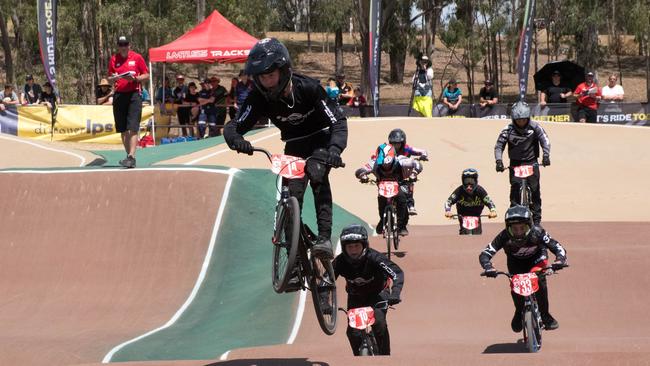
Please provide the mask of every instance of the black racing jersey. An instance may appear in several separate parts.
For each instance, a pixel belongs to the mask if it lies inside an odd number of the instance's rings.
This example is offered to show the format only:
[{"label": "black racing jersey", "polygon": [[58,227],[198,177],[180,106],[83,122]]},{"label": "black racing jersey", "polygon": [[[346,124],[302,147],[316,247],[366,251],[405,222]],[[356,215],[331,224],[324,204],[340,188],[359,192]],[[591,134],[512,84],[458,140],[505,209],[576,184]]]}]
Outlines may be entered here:
[{"label": "black racing jersey", "polygon": [[527,240],[523,244],[517,243],[511,239],[506,229],[502,230],[495,238],[479,255],[479,259],[481,266],[485,269],[492,268],[491,259],[502,248],[509,259],[515,259],[526,260],[535,259],[536,262],[547,259],[547,250],[549,250],[558,258],[566,258],[566,252],[562,245],[554,239],[540,226],[533,226]]},{"label": "black racing jersey", "polygon": [[544,130],[539,124],[534,121],[530,120],[526,127],[522,131],[514,126],[514,122],[507,125],[499,134],[494,150],[495,160],[502,160],[503,152],[507,144],[508,150],[508,154],[512,165],[516,165],[524,163],[531,163],[536,162],[539,156],[539,146],[541,145],[544,156],[549,156],[551,147],[549,138]]},{"label": "black racing jersey", "polygon": [[[385,256],[372,248],[368,248],[364,259],[357,264],[351,264],[345,258],[343,253],[334,258],[333,265],[336,277],[341,276],[346,279],[346,291],[350,296],[349,302],[357,303],[363,303],[369,301],[374,301],[385,288],[389,277],[392,281],[392,295],[397,297],[401,292],[404,282],[404,274],[400,267]],[[367,306],[374,305],[368,303]]]},{"label": "black racing jersey", "polygon": [[495,210],[496,207],[486,191],[482,186],[477,185],[473,193],[468,193],[462,185],[457,188],[454,191],[449,197],[445,204],[445,210],[450,211],[452,206],[456,204],[458,214],[462,216],[480,216],[484,207],[487,206],[491,210]]},{"label": "black racing jersey", "polygon": [[225,126],[224,137],[229,146],[236,140],[252,129],[257,122],[269,118],[273,124],[280,129],[282,140],[287,143],[309,141],[310,137],[320,134],[326,134],[330,136],[328,148],[334,146],[343,152],[347,145],[347,119],[339,108],[328,106],[326,93],[317,80],[294,73],[291,79],[292,86],[290,95],[281,97],[278,101],[267,101],[260,91],[255,88],[251,90],[244,103],[241,105],[236,119]]}]

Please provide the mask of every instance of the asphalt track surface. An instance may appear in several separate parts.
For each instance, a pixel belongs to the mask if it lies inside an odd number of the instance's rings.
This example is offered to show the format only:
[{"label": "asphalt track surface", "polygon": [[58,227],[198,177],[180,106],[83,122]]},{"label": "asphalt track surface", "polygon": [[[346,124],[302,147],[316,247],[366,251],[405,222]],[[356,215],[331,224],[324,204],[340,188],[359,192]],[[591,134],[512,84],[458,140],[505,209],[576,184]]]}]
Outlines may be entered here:
[{"label": "asphalt track surface", "polygon": [[[350,176],[394,126],[405,128],[411,144],[429,149],[433,160],[427,164],[416,192],[419,214],[412,222],[411,235],[402,242],[404,257],[394,259],[407,273],[402,303],[389,313],[393,356],[361,360],[352,357],[344,334],[345,318],[340,316],[338,333],[328,338],[319,329],[309,300],[295,344],[233,350],[223,357],[228,360],[127,363],[123,365],[394,365],[513,365],[518,364],[605,365],[650,365],[650,319],[648,312],[650,278],[647,269],[650,252],[648,214],[650,195],[634,186],[647,179],[650,160],[647,144],[650,129],[607,126],[544,124],[552,140],[552,166],[542,171],[542,191],[544,202],[544,227],[567,248],[571,267],[549,279],[551,311],[561,324],[558,330],[544,333],[544,344],[540,354],[526,355],[517,335],[508,328],[513,311],[506,279],[493,280],[479,277],[478,253],[503,225],[485,224],[483,237],[459,237],[454,225],[430,226],[449,222],[441,218],[442,202],[459,181],[460,170],[469,165],[481,170],[481,182],[496,201],[500,215],[507,203],[507,177],[493,173],[492,146],[505,121],[404,120],[355,120],[350,122],[350,147],[343,155],[349,167],[332,172],[335,200],[368,222],[376,221],[373,187],[356,185]],[[10,248],[0,259],[1,287],[0,324],[7,324],[0,332],[0,364],[53,364],[91,364],[100,360],[106,348],[161,324],[179,307],[197,275],[183,272],[185,282],[179,279],[162,294],[151,285],[172,269],[143,263],[127,251],[133,247],[126,245],[103,249],[113,265],[128,265],[112,278],[90,271],[97,260],[76,261],[80,248],[40,227],[54,220],[57,231],[89,218],[61,214],[71,212],[71,207],[59,208],[58,214],[37,213],[38,228],[21,223],[43,207],[17,202],[16,197],[47,199],[38,189],[42,180],[26,185],[34,188],[22,196],[18,183],[2,184],[3,220],[1,233],[15,233],[13,238],[2,243]],[[243,167],[267,167],[263,156],[242,157],[219,146],[168,162]],[[129,329],[115,329],[109,314],[119,306],[134,306],[134,310],[114,316],[128,317]],[[131,302],[145,301],[136,286],[145,280],[144,291],[152,296],[169,296],[161,300],[145,298],[155,304],[155,312],[142,310]],[[256,144],[281,152],[273,129],[250,138],[265,139]],[[69,265],[48,269],[46,257],[58,252]],[[111,298],[87,295],[103,284],[113,289]],[[115,236],[115,229],[106,227],[91,239]],[[81,249],[81,254],[94,259],[100,249],[94,247]],[[78,209],[92,207],[77,189]],[[23,237],[36,238],[30,245],[15,246]],[[505,270],[503,253],[499,253],[494,263]],[[379,237],[372,239],[373,248],[384,249]],[[130,291],[119,292],[113,283],[117,280]],[[57,247],[42,248],[51,236]],[[80,280],[79,274],[88,272],[92,281]],[[133,280],[135,273],[148,272],[144,278]],[[188,261],[201,257],[198,247]],[[96,302],[104,312],[98,317]],[[92,306],[84,307],[84,297]],[[160,251],[161,264],[166,256]]]}]

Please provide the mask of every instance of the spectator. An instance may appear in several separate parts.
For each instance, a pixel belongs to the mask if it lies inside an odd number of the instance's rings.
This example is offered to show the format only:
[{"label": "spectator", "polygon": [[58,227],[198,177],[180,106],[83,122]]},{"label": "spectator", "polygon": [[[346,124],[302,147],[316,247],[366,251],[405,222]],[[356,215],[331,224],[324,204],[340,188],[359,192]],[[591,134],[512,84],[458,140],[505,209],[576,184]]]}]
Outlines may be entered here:
[{"label": "spectator", "polygon": [[253,84],[252,80],[250,80],[249,76],[245,74],[242,69],[239,74],[239,81],[236,88],[236,107],[238,111],[239,106],[243,105],[248,95],[253,89]]},{"label": "spectator", "polygon": [[6,84],[3,91],[0,94],[0,111],[6,110],[6,106],[11,105],[18,105],[19,101],[18,97],[13,90],[13,86],[9,84]]},{"label": "spectator", "polygon": [[624,98],[624,90],[622,86],[617,83],[618,78],[616,74],[611,74],[608,79],[608,84],[602,88],[602,99],[607,102],[611,103],[622,102]]},{"label": "spectator", "polygon": [[494,105],[498,103],[498,99],[496,89],[495,89],[491,80],[485,80],[484,87],[480,89],[479,96],[480,98],[479,103],[481,111],[486,111],[491,109]]},{"label": "spectator", "polygon": [[413,104],[412,108],[419,112],[419,113],[425,117],[431,117],[432,115],[433,104],[432,93],[433,70],[431,67],[431,62],[427,56],[422,56],[417,62],[417,70],[413,77]]},{"label": "spectator", "polygon": [[574,93],[577,97],[578,115],[579,122],[583,123],[587,122],[592,123],[597,123],[597,114],[598,104],[601,99],[601,91],[597,84],[594,81],[594,76],[593,72],[587,72],[584,82],[578,85]]},{"label": "spectator", "polygon": [[210,137],[218,136],[220,134],[220,130],[217,126],[224,126],[227,112],[227,105],[226,101],[228,93],[227,89],[220,85],[220,78],[213,76],[210,78],[211,84],[211,88],[214,99],[215,108],[216,116],[216,124],[213,126],[210,125]]},{"label": "spectator", "polygon": [[96,105],[112,105],[113,101],[113,91],[110,84],[107,79],[101,79],[101,80],[96,91]]},{"label": "spectator", "polygon": [[327,85],[325,89],[328,97],[329,102],[335,105],[339,104],[338,103],[338,99],[340,92],[340,90],[337,84],[335,79],[330,77],[328,81]]},{"label": "spectator", "polygon": [[143,106],[144,105],[151,105],[151,99],[150,94],[147,88],[143,87],[140,94],[141,96]]},{"label": "spectator", "polygon": [[198,95],[198,99],[200,107],[200,111],[198,119],[198,125],[199,139],[205,137],[207,124],[216,127],[216,108],[214,104],[215,99],[212,93],[210,79],[204,79],[201,85],[201,89]]},{"label": "spectator", "polygon": [[451,79],[446,87],[443,92],[443,103],[448,109],[448,116],[456,113],[462,101],[462,91],[457,87],[457,83],[455,79]]},{"label": "spectator", "polygon": [[49,109],[53,111],[56,110],[57,100],[58,99],[53,90],[52,86],[49,81],[44,83],[43,88],[44,89],[39,99],[41,100],[41,104],[46,105]]},{"label": "spectator", "polygon": [[339,90],[338,100],[338,104],[342,105],[346,105],[354,97],[353,90],[353,85],[345,81],[345,74],[341,72],[336,75],[336,85]]},{"label": "spectator", "polygon": [[[197,90],[197,85],[193,82],[188,83],[188,92],[185,96],[184,100],[184,104],[189,106],[191,119],[190,120],[190,124],[193,125],[193,123],[197,121],[199,114],[199,93]],[[193,135],[193,130],[192,128],[189,129],[190,135]],[[185,128],[183,128],[183,133],[185,133]]]},{"label": "spectator", "polygon": [[358,108],[366,105],[367,103],[365,98],[363,95],[360,87],[356,87],[353,92],[354,98],[350,99],[347,105],[351,107]]},{"label": "spectator", "polygon": [[121,138],[127,155],[125,159],[120,160],[119,164],[126,168],[136,168],[136,162],[135,156],[142,115],[142,98],[141,94],[142,87],[141,83],[149,79],[149,71],[143,57],[130,49],[130,41],[124,36],[120,36],[117,42],[118,52],[111,57],[108,68],[108,81],[114,83],[113,112],[116,131],[121,134]]},{"label": "spectator", "polygon": [[[187,85],[185,85],[185,81],[184,76],[180,74],[176,76],[176,87],[172,90],[174,102],[177,108],[177,115],[179,124],[184,125],[188,125],[190,122],[190,117],[191,111],[190,107],[184,106],[184,99],[188,91]],[[185,127],[182,131],[183,136],[187,136]]]},{"label": "spectator", "polygon": [[552,85],[545,90],[540,93],[540,107],[545,107],[547,103],[567,103],[567,98],[573,94],[570,88],[562,85],[561,80],[561,73],[557,70],[552,73]]},{"label": "spectator", "polygon": [[34,79],[32,75],[26,75],[26,83],[24,86],[23,91],[20,96],[20,104],[24,105],[39,104],[40,100],[38,99],[42,92],[42,89],[40,85],[34,82]]},{"label": "spectator", "polygon": [[234,76],[231,80],[231,85],[226,99],[226,103],[228,106],[228,113],[230,120],[234,120],[236,116],[238,108],[237,107],[237,102],[236,98],[237,86],[239,83],[239,79]]},{"label": "spectator", "polygon": [[164,93],[165,103],[173,103],[174,100],[173,91],[170,86],[170,81],[168,77],[165,77],[164,82],[164,86],[159,87],[156,93],[155,98],[155,102],[160,105],[161,111],[164,110],[164,106],[162,102]]}]

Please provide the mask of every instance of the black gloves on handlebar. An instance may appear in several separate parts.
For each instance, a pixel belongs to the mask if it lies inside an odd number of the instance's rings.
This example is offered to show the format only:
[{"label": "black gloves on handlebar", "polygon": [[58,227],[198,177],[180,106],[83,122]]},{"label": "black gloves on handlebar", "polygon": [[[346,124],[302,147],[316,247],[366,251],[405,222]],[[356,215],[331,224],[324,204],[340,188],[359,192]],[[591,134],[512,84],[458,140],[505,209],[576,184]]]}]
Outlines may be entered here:
[{"label": "black gloves on handlebar", "polygon": [[421,155],[419,159],[421,161],[427,161],[429,160],[427,155]]},{"label": "black gloves on handlebar", "polygon": [[389,306],[395,305],[401,302],[400,294],[398,292],[394,291],[390,291],[390,292],[386,289],[379,294],[379,297],[387,302]]},{"label": "black gloves on handlebar", "polygon": [[340,155],[341,152],[339,148],[335,146],[330,146],[328,150],[328,156],[326,160],[327,164],[330,165],[335,168],[342,167],[343,163],[342,159]]},{"label": "black gloves on handlebar", "polygon": [[556,260],[551,266],[553,270],[559,270],[563,268],[568,266],[567,263],[566,257],[562,256],[558,256],[557,258],[556,256]]},{"label": "black gloves on handlebar", "polygon": [[486,277],[492,278],[496,278],[497,276],[497,270],[494,268],[487,268],[484,273]]},{"label": "black gloves on handlebar", "polygon": [[253,147],[251,143],[243,138],[240,137],[232,142],[231,148],[235,150],[239,153],[243,153],[249,155],[253,155]]},{"label": "black gloves on handlebar", "polygon": [[542,164],[544,167],[549,166],[551,165],[550,158],[548,155],[544,155],[542,160]]},{"label": "black gloves on handlebar", "polygon": [[499,172],[503,172],[505,169],[504,165],[502,160],[496,160],[496,171]]}]

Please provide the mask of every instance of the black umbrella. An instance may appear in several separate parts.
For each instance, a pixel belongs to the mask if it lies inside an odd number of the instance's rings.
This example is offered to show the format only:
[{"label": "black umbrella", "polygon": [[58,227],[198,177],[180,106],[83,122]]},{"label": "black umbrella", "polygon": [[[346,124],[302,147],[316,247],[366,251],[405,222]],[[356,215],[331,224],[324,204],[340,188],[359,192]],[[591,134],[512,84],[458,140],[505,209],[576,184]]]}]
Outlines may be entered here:
[{"label": "black umbrella", "polygon": [[561,86],[565,86],[574,90],[581,83],[585,81],[585,71],[584,67],[570,61],[554,61],[546,64],[534,74],[535,88],[539,91],[545,90],[552,85],[552,75],[555,71],[559,71],[561,75]]}]

